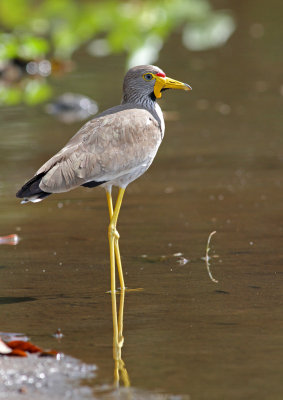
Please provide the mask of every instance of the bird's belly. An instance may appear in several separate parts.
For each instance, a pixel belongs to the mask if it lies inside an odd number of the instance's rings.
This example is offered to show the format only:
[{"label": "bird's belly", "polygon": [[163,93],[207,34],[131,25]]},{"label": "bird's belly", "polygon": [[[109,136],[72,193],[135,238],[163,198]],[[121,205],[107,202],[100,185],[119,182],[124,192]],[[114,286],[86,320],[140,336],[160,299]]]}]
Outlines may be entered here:
[{"label": "bird's belly", "polygon": [[108,182],[104,185],[111,185],[126,188],[127,185],[135,180],[143,174],[149,167],[151,163],[152,162],[148,162],[131,169],[127,171],[124,171],[117,176],[104,176],[103,179],[104,180]]},{"label": "bird's belly", "polygon": [[159,136],[157,141],[152,143],[151,149],[143,148],[143,153],[140,151],[133,154],[137,157],[134,158],[133,155],[124,154],[124,160],[125,162],[123,167],[114,161],[111,166],[111,168],[104,169],[104,173],[97,177],[92,180],[106,182],[105,185],[111,185],[125,188],[130,183],[141,176],[149,167],[152,163],[154,159],[161,141]]}]

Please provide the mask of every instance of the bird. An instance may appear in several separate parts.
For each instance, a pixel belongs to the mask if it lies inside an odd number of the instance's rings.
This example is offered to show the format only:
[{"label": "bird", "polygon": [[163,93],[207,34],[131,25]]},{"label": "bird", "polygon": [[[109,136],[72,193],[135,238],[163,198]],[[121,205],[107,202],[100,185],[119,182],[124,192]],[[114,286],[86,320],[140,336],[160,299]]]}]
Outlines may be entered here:
[{"label": "bird", "polygon": [[[108,232],[110,259],[111,287],[111,293],[116,293],[116,283],[115,272],[116,266],[119,275],[120,289],[125,290],[125,286],[118,240],[120,236],[117,230],[117,222],[124,194],[128,184],[140,177],[149,167],[153,161],[164,136],[165,126],[163,115],[157,100],[161,98],[164,91],[170,89],[192,90],[191,86],[166,76],[163,70],[156,66],[150,65],[141,65],[130,68],[124,77],[123,88],[123,94],[121,104],[113,107],[99,114],[85,124],[68,142],[64,147],[43,165],[27,183],[16,193],[17,197],[23,199],[21,203],[34,202],[39,202],[52,194],[69,191],[80,186],[91,188],[99,186],[105,187],[110,220]],[[118,193],[115,207],[113,207],[112,186],[118,187]]]}]

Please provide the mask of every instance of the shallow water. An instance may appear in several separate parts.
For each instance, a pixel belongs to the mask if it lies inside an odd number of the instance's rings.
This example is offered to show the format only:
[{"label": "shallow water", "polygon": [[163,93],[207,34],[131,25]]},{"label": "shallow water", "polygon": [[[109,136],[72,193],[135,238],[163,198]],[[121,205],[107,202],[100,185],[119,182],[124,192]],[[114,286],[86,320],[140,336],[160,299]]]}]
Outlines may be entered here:
[{"label": "shallow water", "polygon": [[[0,364],[1,377],[0,384],[0,398],[6,400],[16,400],[22,396],[26,397],[30,400],[46,400],[51,398],[55,400],[89,400],[93,399],[93,394],[91,388],[85,385],[83,386],[79,383],[83,379],[93,379],[95,375],[95,367],[91,365],[85,364],[69,356],[61,356],[57,358],[39,357],[34,354],[26,358],[18,357],[0,357]],[[70,386],[70,381],[73,382],[73,387]]]},{"label": "shallow water", "polygon": [[[128,288],[144,288],[140,291],[126,293],[125,301],[123,358],[133,387],[146,399],[152,391],[189,395],[191,399],[281,399],[283,391],[282,374],[283,341],[282,298],[283,273],[282,256],[282,98],[283,88],[282,73],[283,55],[281,47],[283,6],[272,0],[269,4],[261,0],[256,5],[250,2],[220,1],[214,5],[234,9],[238,30],[223,48],[208,52],[189,53],[180,46],[178,35],[172,38],[162,53],[158,63],[169,75],[192,85],[193,92],[167,92],[160,103],[168,115],[165,138],[153,165],[146,174],[127,189],[119,221],[120,242],[126,282]],[[97,378],[93,383],[97,398],[105,396],[99,390],[113,381],[111,297],[106,293],[110,286],[107,234],[107,207],[104,190],[80,188],[69,193],[53,196],[38,204],[21,206],[13,195],[27,179],[74,134],[81,124],[65,125],[46,115],[41,107],[34,109],[19,107],[1,109],[0,182],[1,236],[17,232],[22,239],[17,246],[1,246],[0,281],[1,331],[25,332],[37,344],[45,348],[53,347],[85,362],[98,365]],[[123,58],[115,57],[95,61],[82,55],[78,70],[58,80],[57,90],[85,93],[98,101],[101,110],[119,102],[121,81],[124,73]],[[219,284],[210,282],[203,259],[208,235],[216,229],[211,246],[211,269]],[[59,326],[65,335],[61,343],[57,343],[52,335]],[[254,38],[255,24],[263,26],[263,36]],[[176,253],[190,261],[184,265],[180,264]]]}]

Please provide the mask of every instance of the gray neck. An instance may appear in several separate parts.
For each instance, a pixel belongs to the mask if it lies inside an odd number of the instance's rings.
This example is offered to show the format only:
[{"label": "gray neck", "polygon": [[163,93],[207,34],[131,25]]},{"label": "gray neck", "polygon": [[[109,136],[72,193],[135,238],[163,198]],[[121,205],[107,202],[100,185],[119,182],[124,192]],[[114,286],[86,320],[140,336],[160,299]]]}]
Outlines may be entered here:
[{"label": "gray neck", "polygon": [[131,90],[131,93],[124,93],[121,104],[131,103],[132,104],[136,104],[145,108],[149,110],[154,109],[155,107],[155,102],[156,98],[154,94],[141,96],[140,92],[139,91]]},{"label": "gray neck", "polygon": [[156,98],[153,92],[151,95],[149,95],[141,96],[140,93],[136,93],[133,89],[130,95],[124,93],[121,104],[133,104],[143,108],[149,111],[154,117],[158,122],[161,130],[161,121],[156,111]]}]

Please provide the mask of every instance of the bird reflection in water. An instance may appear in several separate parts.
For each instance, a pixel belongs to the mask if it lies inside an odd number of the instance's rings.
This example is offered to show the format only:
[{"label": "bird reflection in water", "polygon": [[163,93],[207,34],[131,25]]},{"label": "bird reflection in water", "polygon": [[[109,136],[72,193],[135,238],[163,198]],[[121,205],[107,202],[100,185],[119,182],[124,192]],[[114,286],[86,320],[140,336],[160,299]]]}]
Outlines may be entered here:
[{"label": "bird reflection in water", "polygon": [[114,370],[114,386],[119,388],[120,382],[120,378],[122,384],[126,387],[130,387],[130,381],[128,373],[124,362],[122,358],[122,348],[124,343],[123,328],[124,305],[125,295],[125,290],[121,290],[120,297],[119,312],[117,313],[116,293],[111,292],[112,307],[113,325],[113,348]]}]

